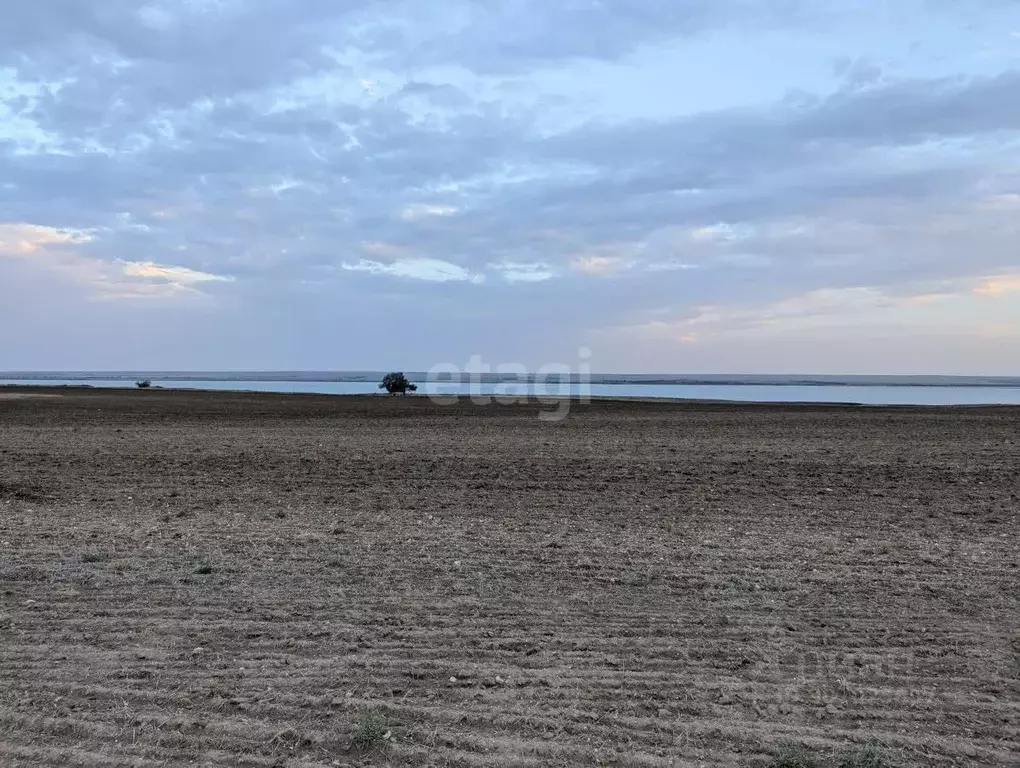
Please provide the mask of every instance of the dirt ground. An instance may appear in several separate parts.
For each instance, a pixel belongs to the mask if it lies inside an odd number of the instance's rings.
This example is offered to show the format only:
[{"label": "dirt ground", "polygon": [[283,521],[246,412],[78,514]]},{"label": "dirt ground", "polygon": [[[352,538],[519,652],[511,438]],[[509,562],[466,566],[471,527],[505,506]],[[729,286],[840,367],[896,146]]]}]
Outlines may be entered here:
[{"label": "dirt ground", "polygon": [[[0,766],[116,765],[769,766],[778,747],[789,742],[813,750],[829,766],[846,746],[876,741],[899,766],[1016,765],[1020,747],[1020,408],[877,408],[610,402],[576,405],[562,424],[538,421],[536,406],[437,406],[425,398],[299,396],[38,389],[60,397],[0,399]],[[354,745],[360,716],[369,709],[385,719],[389,738],[372,750]]]}]

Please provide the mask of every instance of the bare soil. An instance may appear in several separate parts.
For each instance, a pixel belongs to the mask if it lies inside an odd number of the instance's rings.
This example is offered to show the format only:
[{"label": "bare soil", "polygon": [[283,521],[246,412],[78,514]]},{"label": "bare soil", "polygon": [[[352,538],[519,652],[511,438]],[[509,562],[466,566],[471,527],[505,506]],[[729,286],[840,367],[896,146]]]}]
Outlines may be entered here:
[{"label": "bare soil", "polygon": [[[0,400],[0,766],[124,765],[768,766],[783,743],[809,747],[829,766],[846,746],[876,741],[899,766],[1015,765],[1020,748],[1020,408],[882,408],[617,402],[576,405],[562,424],[538,421],[536,405],[435,405],[427,399],[39,389],[52,397]],[[355,745],[359,713],[371,709],[385,718],[389,739],[373,750]]]}]

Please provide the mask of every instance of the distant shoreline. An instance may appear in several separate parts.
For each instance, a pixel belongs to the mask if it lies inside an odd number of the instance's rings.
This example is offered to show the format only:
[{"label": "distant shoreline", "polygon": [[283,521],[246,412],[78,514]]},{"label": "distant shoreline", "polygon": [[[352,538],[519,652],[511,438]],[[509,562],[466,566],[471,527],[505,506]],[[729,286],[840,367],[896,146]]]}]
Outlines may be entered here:
[{"label": "distant shoreline", "polygon": [[[546,405],[562,401],[574,403],[675,405],[712,407],[763,408],[883,409],[901,410],[1019,409],[1020,403],[977,402],[973,403],[874,403],[854,401],[822,400],[753,400],[692,397],[591,394],[585,400],[578,394],[561,395],[555,394],[538,395],[531,393],[517,395],[517,402],[502,404],[521,407]],[[373,400],[429,400],[431,395],[421,392],[393,397],[382,391],[374,392],[333,393],[316,391],[269,390],[185,387],[164,387],[156,385],[142,389],[129,385],[127,381],[123,387],[97,386],[86,384],[22,384],[0,383],[0,400],[60,397],[64,394],[133,395],[156,397],[160,395],[187,395],[244,397],[273,399],[282,398],[296,398],[312,400],[323,398],[350,400],[368,399]],[[471,401],[472,395],[468,393],[450,393],[439,395],[445,398],[453,397],[460,401]]]}]

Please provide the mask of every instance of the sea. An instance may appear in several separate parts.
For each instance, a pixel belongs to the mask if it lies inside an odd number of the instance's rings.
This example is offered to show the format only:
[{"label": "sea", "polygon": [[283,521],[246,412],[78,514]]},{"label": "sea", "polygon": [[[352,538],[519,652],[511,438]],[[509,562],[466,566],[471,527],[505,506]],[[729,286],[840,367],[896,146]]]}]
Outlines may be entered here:
[{"label": "sea", "polygon": [[[576,376],[520,377],[491,374],[435,377],[423,372],[407,372],[409,380],[418,384],[420,394],[455,394],[483,398],[502,395],[559,397],[656,398],[753,402],[828,403],[874,405],[974,405],[1005,404],[1020,405],[1020,377],[808,375],[674,374],[593,374],[583,379]],[[86,386],[91,387],[134,387],[136,381],[149,380],[153,386],[162,388],[358,395],[379,393],[378,384],[385,372],[377,371],[320,372],[310,371],[243,372],[183,371],[25,371],[0,373],[0,385]]]}]

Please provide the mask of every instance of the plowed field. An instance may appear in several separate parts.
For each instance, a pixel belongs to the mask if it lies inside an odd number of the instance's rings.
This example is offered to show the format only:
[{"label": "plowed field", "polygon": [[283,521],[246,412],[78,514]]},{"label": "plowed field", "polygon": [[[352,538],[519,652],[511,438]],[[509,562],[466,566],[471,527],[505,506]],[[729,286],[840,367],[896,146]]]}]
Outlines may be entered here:
[{"label": "plowed field", "polygon": [[[768,766],[781,744],[798,744],[833,766],[840,749],[874,741],[900,766],[1013,765],[1020,746],[1020,409],[934,409],[609,402],[576,405],[562,424],[540,422],[535,405],[435,405],[425,398],[337,397],[42,389],[52,397],[0,398],[0,766],[116,765]],[[354,744],[365,711],[377,712],[390,734],[372,749]]]}]

